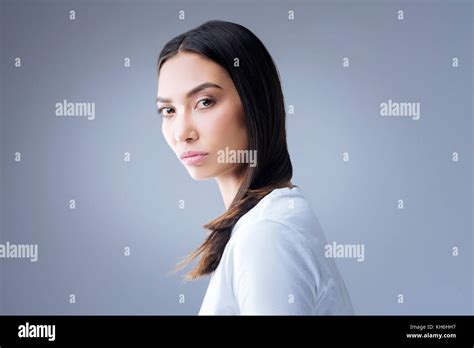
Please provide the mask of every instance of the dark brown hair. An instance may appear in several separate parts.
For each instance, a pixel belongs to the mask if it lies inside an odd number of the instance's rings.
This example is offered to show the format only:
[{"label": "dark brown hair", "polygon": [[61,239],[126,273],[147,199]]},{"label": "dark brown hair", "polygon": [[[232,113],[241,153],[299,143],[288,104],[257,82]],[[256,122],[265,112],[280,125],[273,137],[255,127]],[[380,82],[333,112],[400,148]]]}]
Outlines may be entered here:
[{"label": "dark brown hair", "polygon": [[[287,186],[292,177],[292,166],[287,147],[285,124],[285,111],[284,98],[278,71],[271,56],[263,44],[250,30],[238,24],[213,19],[195,28],[177,36],[165,44],[159,56],[157,68],[158,73],[166,60],[180,52],[193,52],[213,61],[223,67],[229,74],[237,90],[244,109],[248,138],[248,150],[256,150],[258,155],[258,165],[253,167],[246,164],[243,172],[244,178],[239,190],[225,213],[205,225],[210,232],[202,245],[177,265],[176,271],[191,263],[195,258],[201,255],[199,262],[186,276],[185,280],[191,280],[211,273],[217,268],[234,226],[240,218],[257,204],[260,200],[274,189]],[[234,66],[237,57],[240,64]]]}]

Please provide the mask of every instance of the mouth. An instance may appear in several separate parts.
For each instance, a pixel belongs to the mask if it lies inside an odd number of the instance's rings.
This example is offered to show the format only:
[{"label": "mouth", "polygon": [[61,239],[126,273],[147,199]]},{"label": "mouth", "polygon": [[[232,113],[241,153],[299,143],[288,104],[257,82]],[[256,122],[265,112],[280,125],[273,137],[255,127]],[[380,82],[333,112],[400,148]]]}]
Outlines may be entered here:
[{"label": "mouth", "polygon": [[181,154],[180,158],[185,164],[190,165],[196,165],[201,163],[207,158],[208,154],[209,153],[198,151],[188,151]]}]

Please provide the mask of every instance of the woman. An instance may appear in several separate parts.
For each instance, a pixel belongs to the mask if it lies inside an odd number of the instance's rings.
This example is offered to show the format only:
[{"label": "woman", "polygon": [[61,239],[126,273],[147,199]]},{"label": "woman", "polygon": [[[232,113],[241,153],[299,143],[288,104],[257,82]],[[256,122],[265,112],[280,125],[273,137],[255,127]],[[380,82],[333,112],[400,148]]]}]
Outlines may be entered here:
[{"label": "woman", "polygon": [[292,166],[286,143],[284,99],[278,72],[270,55],[260,40],[248,29],[238,24],[214,20],[205,23],[174,38],[163,47],[158,60],[158,86],[157,101],[158,111],[162,118],[162,132],[168,144],[195,180],[213,178],[217,181],[226,209],[224,214],[204,226],[211,231],[202,245],[177,266],[178,270],[201,255],[196,267],[185,276],[189,280],[211,274],[211,279],[199,314],[353,314],[352,305],[343,281],[333,260],[324,257],[325,238],[314,214],[299,187],[291,184]]}]

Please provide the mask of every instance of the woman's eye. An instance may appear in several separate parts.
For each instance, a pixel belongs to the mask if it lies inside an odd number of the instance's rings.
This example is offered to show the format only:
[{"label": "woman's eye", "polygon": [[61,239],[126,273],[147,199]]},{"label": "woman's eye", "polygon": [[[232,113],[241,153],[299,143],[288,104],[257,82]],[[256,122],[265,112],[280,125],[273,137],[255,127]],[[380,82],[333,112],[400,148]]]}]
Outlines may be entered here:
[{"label": "woman's eye", "polygon": [[162,117],[169,117],[171,112],[169,111],[174,109],[170,107],[163,107],[159,109],[158,112]]},{"label": "woman's eye", "polygon": [[214,101],[210,98],[204,98],[200,100],[199,100],[198,104],[200,104],[204,106],[204,107],[208,107],[214,103]]}]

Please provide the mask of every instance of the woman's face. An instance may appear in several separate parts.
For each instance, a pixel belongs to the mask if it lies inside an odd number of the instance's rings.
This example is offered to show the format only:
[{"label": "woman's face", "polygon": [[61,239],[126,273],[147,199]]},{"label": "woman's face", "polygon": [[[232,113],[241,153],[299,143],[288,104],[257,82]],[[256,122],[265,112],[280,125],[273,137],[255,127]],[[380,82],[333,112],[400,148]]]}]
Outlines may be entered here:
[{"label": "woman's face", "polygon": [[157,106],[162,115],[162,132],[168,144],[193,178],[197,180],[211,178],[229,174],[236,175],[239,164],[222,161],[225,156],[219,155],[220,151],[233,150],[247,150],[247,133],[243,108],[237,91],[229,75],[220,65],[195,53],[181,52],[166,61],[161,68],[158,81]]}]

